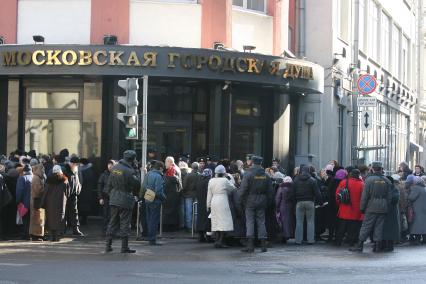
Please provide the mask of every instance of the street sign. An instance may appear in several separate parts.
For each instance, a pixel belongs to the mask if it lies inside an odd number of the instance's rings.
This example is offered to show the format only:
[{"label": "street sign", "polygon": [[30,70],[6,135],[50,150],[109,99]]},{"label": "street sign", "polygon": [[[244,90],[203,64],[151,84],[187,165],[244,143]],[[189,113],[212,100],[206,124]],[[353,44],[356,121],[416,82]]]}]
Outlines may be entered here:
[{"label": "street sign", "polygon": [[363,131],[367,131],[372,129],[372,111],[364,111],[362,112],[361,121],[361,127]]},{"label": "street sign", "polygon": [[360,76],[357,82],[357,86],[358,90],[361,94],[366,95],[374,92],[377,86],[377,82],[375,77],[371,75],[367,74]]},{"label": "street sign", "polygon": [[357,106],[360,107],[376,107],[377,103],[377,99],[374,97],[369,97],[365,96],[367,97],[357,97]]}]

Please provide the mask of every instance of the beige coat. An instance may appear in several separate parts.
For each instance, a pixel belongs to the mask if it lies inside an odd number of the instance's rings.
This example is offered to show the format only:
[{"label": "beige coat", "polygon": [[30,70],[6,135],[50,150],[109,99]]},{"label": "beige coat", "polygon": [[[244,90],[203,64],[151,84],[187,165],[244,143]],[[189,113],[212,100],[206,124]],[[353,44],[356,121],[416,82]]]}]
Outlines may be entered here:
[{"label": "beige coat", "polygon": [[30,219],[30,235],[37,236],[44,236],[45,214],[45,209],[34,209],[34,198],[41,197],[44,191],[45,185],[44,172],[44,168],[42,164],[37,165],[33,166],[33,175],[31,192],[30,211],[31,214]]},{"label": "beige coat", "polygon": [[232,216],[231,211],[229,205],[228,195],[234,190],[235,190],[235,186],[225,177],[219,178],[212,178],[209,182],[208,186],[207,201],[207,209],[211,208],[211,223],[212,231],[233,231],[234,229]]}]

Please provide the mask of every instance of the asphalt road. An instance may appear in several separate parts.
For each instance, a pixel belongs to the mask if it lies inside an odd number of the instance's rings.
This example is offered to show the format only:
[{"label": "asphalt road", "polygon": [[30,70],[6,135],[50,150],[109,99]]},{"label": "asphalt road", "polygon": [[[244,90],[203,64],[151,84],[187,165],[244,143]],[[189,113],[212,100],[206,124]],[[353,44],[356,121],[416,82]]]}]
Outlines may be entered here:
[{"label": "asphalt road", "polygon": [[412,247],[408,246],[396,247],[396,251],[392,253],[372,254],[370,246],[366,246],[363,254],[349,252],[346,247],[336,248],[326,244],[320,244],[313,246],[277,245],[265,253],[258,252],[248,255],[240,252],[240,248],[214,249],[212,244],[200,244],[191,239],[163,239],[163,247],[149,247],[146,242],[131,242],[131,247],[137,249],[137,253],[133,255],[124,255],[119,252],[120,241],[113,242],[114,252],[107,254],[103,254],[104,242],[99,238],[91,238],[81,239],[65,238],[60,243],[0,242],[0,284],[25,283],[194,283],[371,283],[426,283],[426,246]]}]

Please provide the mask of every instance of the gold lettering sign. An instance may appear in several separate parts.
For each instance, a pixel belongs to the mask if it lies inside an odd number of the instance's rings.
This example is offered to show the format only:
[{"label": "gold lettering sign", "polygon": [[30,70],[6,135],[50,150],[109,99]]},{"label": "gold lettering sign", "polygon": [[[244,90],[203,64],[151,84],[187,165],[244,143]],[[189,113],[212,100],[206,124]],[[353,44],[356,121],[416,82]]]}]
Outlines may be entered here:
[{"label": "gold lettering sign", "polygon": [[[1,59],[0,64],[7,67],[36,65],[37,66],[59,66],[63,65],[70,66],[76,65],[83,66],[102,66],[107,65],[114,66],[145,67],[156,68],[158,65],[159,57],[158,52],[152,51],[143,52],[143,54],[133,50],[127,52],[114,50],[74,50],[46,49],[47,50],[23,51],[5,51],[1,53]],[[206,70],[207,68],[213,72],[228,72],[244,74],[278,76],[285,79],[290,78],[295,79],[314,80],[313,67],[291,63],[283,63],[282,60],[274,59],[269,61],[253,57],[253,55],[236,57],[230,56],[233,53],[206,55],[199,55],[169,52],[171,53],[167,53],[168,64],[166,68],[175,69],[178,64],[181,69],[196,71]]]}]

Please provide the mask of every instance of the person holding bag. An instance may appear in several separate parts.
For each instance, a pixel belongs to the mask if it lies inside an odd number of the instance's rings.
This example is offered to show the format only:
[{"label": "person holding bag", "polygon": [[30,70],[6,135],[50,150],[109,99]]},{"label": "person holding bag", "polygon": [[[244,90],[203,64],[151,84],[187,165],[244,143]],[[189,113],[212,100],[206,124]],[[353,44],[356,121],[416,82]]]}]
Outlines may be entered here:
[{"label": "person holding bag", "polygon": [[157,232],[160,220],[160,216],[161,206],[162,202],[166,200],[165,189],[165,182],[162,174],[165,167],[163,162],[157,161],[152,165],[152,170],[148,172],[144,180],[141,191],[141,197],[145,198],[146,210],[146,218],[149,244],[152,246],[162,245],[156,241]]}]

